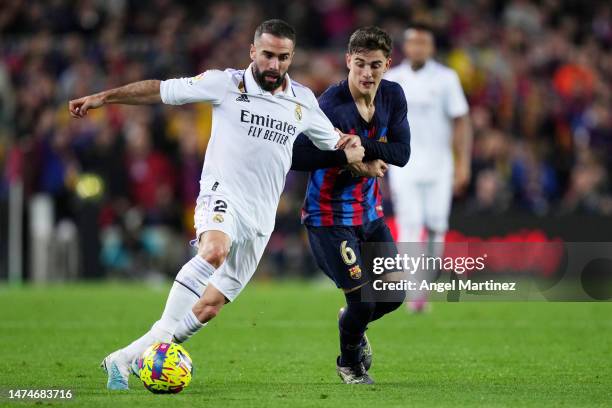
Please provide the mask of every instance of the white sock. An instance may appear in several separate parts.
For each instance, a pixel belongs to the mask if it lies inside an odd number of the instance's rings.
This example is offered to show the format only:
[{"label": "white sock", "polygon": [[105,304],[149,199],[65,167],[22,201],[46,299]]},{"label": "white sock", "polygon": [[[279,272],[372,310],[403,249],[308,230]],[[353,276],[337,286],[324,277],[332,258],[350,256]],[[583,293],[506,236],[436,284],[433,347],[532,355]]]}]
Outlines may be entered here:
[{"label": "white sock", "polygon": [[177,328],[174,334],[174,341],[177,343],[183,343],[186,341],[208,323],[201,323],[195,315],[191,309],[185,316],[184,318]]},{"label": "white sock", "polygon": [[123,354],[130,362],[139,357],[148,347],[156,342],[170,342],[177,328],[187,313],[192,313],[191,309],[203,293],[209,279],[215,268],[201,257],[197,254],[181,268],[169,293],[165,308],[160,319],[154,323],[151,329],[141,337],[122,349]]}]

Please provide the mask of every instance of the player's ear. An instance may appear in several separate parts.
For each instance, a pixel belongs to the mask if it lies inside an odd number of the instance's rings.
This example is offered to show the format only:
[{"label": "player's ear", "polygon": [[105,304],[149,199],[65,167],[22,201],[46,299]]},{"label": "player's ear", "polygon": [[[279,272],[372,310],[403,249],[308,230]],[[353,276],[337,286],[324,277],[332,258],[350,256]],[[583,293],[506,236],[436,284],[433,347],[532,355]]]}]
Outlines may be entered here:
[{"label": "player's ear", "polygon": [[347,69],[351,70],[351,55],[350,53],[346,53],[345,56]]},{"label": "player's ear", "polygon": [[256,48],[254,44],[251,44],[250,47],[250,57],[252,61],[255,61],[256,59],[256,52],[257,54]]},{"label": "player's ear", "polygon": [[384,72],[387,72],[389,69],[391,65],[392,59],[392,58],[388,57],[390,58],[387,58],[385,65]]}]

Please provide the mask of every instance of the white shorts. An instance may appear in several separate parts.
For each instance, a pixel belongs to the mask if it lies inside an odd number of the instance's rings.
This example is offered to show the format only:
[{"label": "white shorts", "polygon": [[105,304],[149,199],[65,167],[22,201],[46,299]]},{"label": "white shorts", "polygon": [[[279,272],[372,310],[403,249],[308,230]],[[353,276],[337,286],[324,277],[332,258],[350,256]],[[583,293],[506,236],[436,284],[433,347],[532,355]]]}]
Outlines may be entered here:
[{"label": "white shorts", "polygon": [[209,282],[225,296],[229,301],[233,301],[248,283],[255,272],[269,239],[270,235],[258,234],[255,229],[244,222],[228,197],[220,194],[213,194],[200,197],[195,212],[196,240],[192,241],[192,245],[197,246],[197,241],[203,232],[214,230],[223,232],[231,238],[231,245],[229,253],[225,261],[212,275]]},{"label": "white shorts", "polygon": [[445,233],[448,229],[448,220],[450,212],[452,199],[452,177],[447,177],[432,181],[419,181],[402,182],[401,186],[395,186],[392,190],[392,197],[399,233],[399,240],[403,242],[419,242],[423,227],[438,233]]},{"label": "white shorts", "polygon": [[219,194],[208,194],[198,198],[194,217],[196,233],[196,243],[202,233],[206,231],[214,230],[223,232],[229,236],[232,242],[238,238],[238,234],[236,218],[236,212],[234,207],[227,196]]}]

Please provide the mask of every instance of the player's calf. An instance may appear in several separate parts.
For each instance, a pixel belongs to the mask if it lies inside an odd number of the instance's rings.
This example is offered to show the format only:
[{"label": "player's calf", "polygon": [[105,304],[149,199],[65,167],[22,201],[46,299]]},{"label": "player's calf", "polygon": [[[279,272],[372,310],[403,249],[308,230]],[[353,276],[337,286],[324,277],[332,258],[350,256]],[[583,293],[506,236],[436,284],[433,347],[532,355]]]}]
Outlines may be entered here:
[{"label": "player's calf", "polygon": [[210,321],[219,314],[221,309],[227,301],[224,295],[212,285],[208,285],[203,295],[196,303],[191,311],[189,311],[175,332],[173,338],[176,343],[183,343],[196,333]]},{"label": "player's calf", "polygon": [[[360,343],[360,348],[359,361],[363,363],[366,371],[367,371],[371,368],[373,357],[373,353],[371,345],[367,336],[365,332]],[[346,308],[342,307],[338,313],[338,320],[339,322]]]},{"label": "player's calf", "polygon": [[367,326],[371,320],[377,303],[371,302],[361,302],[361,295],[358,290],[344,294],[347,300],[347,305],[339,318],[340,348],[341,354],[339,360],[340,366],[350,367],[355,365],[361,361],[362,344]]}]

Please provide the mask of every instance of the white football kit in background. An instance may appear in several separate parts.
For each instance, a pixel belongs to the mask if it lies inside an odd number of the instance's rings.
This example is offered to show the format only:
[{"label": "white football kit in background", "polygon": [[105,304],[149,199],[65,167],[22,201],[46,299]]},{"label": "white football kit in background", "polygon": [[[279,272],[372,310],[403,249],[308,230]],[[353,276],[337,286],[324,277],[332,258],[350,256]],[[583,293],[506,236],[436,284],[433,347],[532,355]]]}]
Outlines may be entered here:
[{"label": "white football kit in background", "polygon": [[411,131],[411,158],[405,167],[391,166],[389,172],[392,197],[401,242],[420,242],[423,227],[442,235],[448,228],[448,220],[452,198],[452,188],[454,168],[452,146],[453,119],[467,114],[469,109],[457,75],[454,71],[430,59],[421,69],[415,72],[406,61],[388,71],[384,78],[401,84],[405,95],[408,108],[408,119]]},{"label": "white football kit in background", "polygon": [[286,78],[286,85],[283,91],[273,95],[261,89],[255,80],[250,66],[245,70],[208,71],[193,78],[172,79],[161,82],[160,91],[163,103],[177,105],[194,102],[212,102],[212,134],[206,151],[195,215],[196,239],[205,231],[218,230],[230,236],[232,244],[227,260],[212,275],[210,282],[231,301],[240,293],[255,271],[273,229],[277,207],[291,163],[293,142],[300,133],[305,133],[320,150],[334,150],[339,138],[332,124],[320,109],[315,96],[309,89]]}]

